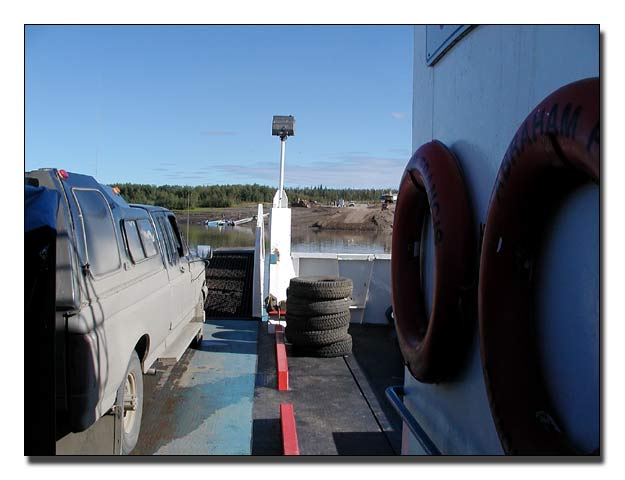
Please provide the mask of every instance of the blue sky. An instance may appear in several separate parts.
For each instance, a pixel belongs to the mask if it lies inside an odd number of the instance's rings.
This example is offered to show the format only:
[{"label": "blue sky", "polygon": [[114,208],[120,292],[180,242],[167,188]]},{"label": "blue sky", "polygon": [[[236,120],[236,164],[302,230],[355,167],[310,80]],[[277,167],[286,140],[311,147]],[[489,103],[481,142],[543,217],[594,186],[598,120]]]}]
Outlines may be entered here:
[{"label": "blue sky", "polygon": [[331,187],[396,187],[410,155],[412,83],[412,27],[406,26],[32,26],[26,28],[26,170],[51,166],[93,175],[103,183],[123,182],[192,185],[242,183],[278,184],[280,139],[271,136],[272,115],[295,115],[297,135],[286,142],[285,186],[325,185]]}]

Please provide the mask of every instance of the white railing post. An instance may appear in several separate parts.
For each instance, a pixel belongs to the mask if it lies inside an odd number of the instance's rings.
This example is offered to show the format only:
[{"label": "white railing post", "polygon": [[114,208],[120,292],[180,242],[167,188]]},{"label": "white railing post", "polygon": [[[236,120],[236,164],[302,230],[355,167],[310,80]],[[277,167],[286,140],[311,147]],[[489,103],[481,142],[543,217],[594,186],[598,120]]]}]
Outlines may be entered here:
[{"label": "white railing post", "polygon": [[253,284],[252,317],[267,320],[267,315],[264,309],[264,276],[265,254],[264,231],[264,226],[263,205],[258,203],[257,218],[255,233],[255,242]]}]

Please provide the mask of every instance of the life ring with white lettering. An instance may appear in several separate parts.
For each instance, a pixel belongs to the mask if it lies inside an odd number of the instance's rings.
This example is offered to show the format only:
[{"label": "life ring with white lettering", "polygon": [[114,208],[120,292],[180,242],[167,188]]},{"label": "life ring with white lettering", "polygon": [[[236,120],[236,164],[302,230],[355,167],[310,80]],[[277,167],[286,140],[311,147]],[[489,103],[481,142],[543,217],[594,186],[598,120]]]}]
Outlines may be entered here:
[{"label": "life ring with white lettering", "polygon": [[[421,146],[414,154],[406,167],[400,185],[393,225],[391,271],[392,306],[400,349],[411,374],[418,380],[425,383],[437,383],[453,375],[461,365],[470,341],[471,296],[476,296],[471,287],[476,283],[475,262],[476,248],[469,197],[457,159],[445,145],[436,140]],[[422,287],[422,233],[428,210],[431,218],[434,241],[434,259],[435,269],[431,314],[427,316]]]},{"label": "life ring with white lettering", "polygon": [[600,173],[599,145],[600,141],[599,118],[600,87],[598,78],[590,78],[566,85],[545,98],[525,119],[515,134],[503,158],[489,205],[481,252],[478,296],[479,330],[484,377],[492,414],[505,453],[532,455],[579,453],[572,447],[559,423],[543,382],[532,331],[532,265],[545,222],[545,210],[574,187],[588,181],[599,183]]}]

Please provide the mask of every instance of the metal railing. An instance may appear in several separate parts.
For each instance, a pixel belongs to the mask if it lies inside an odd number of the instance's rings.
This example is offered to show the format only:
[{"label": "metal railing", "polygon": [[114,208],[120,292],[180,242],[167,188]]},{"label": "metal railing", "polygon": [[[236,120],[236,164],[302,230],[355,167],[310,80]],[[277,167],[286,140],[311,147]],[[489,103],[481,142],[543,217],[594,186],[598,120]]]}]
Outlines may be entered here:
[{"label": "metal railing", "polygon": [[400,397],[404,397],[404,387],[400,385],[398,386],[391,386],[386,389],[385,393],[388,399],[401,418],[403,422],[409,429],[427,455],[441,455],[440,451],[436,446],[411,413],[406,407]]}]

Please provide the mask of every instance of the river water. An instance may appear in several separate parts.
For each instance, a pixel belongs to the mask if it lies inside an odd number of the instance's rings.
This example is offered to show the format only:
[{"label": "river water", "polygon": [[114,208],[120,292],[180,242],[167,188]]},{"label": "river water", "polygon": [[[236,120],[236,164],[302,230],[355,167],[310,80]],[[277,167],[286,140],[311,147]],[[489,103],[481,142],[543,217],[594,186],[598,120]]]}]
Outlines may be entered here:
[{"label": "river water", "polygon": [[[369,231],[323,230],[308,228],[292,228],[292,252],[350,253],[391,253],[391,233],[385,233]],[[214,248],[254,247],[255,233],[255,226],[224,227],[208,227],[201,225],[189,225],[188,240],[189,245],[192,250],[198,245],[209,245]],[[187,235],[187,226],[182,222],[181,227],[183,235]],[[269,249],[268,238],[268,232],[266,228],[265,235],[266,248]]]}]

